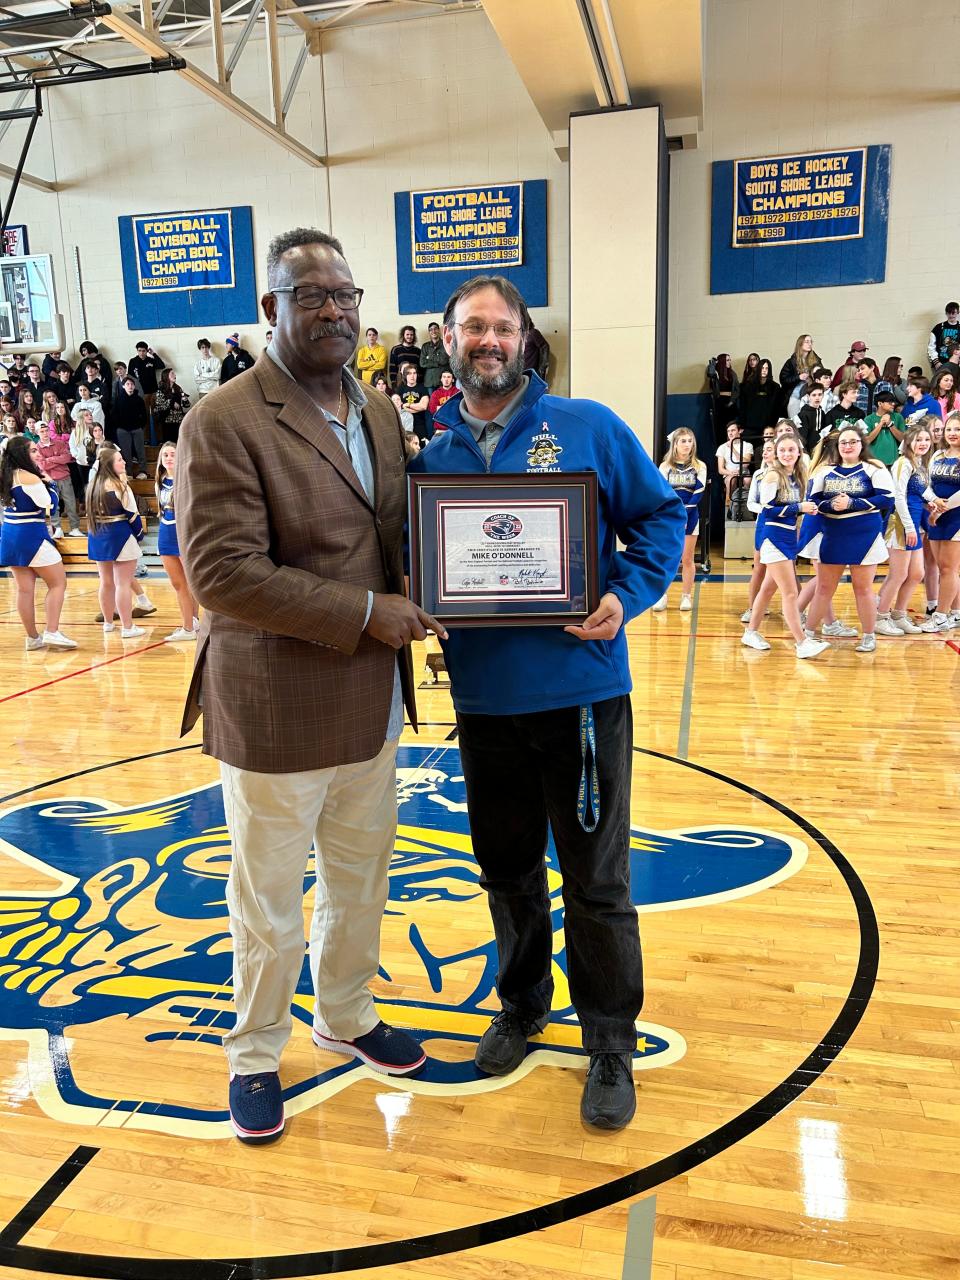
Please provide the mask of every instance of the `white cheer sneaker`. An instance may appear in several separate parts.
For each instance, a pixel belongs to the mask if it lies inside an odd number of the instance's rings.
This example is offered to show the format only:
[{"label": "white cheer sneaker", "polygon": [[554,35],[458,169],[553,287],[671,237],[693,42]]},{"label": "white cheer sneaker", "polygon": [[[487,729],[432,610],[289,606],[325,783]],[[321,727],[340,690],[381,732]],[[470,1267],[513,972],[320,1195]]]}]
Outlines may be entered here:
[{"label": "white cheer sneaker", "polygon": [[795,645],[795,650],[797,658],[802,659],[810,659],[818,656],[831,647],[827,641],[817,640],[813,638],[805,637],[803,641]]},{"label": "white cheer sneaker", "polygon": [[746,630],[741,639],[741,644],[748,647],[761,651],[765,651],[771,649],[770,645],[758,631]]}]

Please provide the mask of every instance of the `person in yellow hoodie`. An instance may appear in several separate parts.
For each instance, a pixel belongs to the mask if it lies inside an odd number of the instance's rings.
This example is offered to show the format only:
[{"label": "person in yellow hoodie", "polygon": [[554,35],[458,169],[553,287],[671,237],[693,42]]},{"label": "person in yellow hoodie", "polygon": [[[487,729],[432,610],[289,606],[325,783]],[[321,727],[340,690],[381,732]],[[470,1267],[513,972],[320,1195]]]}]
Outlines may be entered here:
[{"label": "person in yellow hoodie", "polygon": [[387,361],[387,349],[380,343],[379,334],[376,328],[371,327],[366,330],[366,343],[358,348],[356,362],[357,371],[364,383],[371,383],[375,374],[386,369]]}]

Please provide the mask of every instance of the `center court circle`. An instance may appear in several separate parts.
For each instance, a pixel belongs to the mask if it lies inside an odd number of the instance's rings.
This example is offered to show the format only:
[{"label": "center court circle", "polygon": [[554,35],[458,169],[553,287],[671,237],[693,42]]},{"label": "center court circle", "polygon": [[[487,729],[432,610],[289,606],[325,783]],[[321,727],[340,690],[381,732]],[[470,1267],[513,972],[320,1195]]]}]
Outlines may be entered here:
[{"label": "center court circle", "polygon": [[[137,1259],[94,1254],[81,1255],[5,1242],[0,1257],[10,1267],[84,1275],[199,1280],[220,1266],[236,1280],[345,1272],[456,1252],[570,1220],[638,1194],[691,1169],[754,1131],[802,1093],[841,1051],[864,1012],[875,981],[878,951],[876,920],[862,882],[837,848],[804,818],[750,786],[703,767],[656,752],[636,748],[637,772],[653,775],[658,793],[697,787],[710,793],[704,807],[732,811],[737,795],[748,802],[752,821],[766,809],[770,840],[760,837],[760,827],[698,823],[688,828],[634,832],[634,872],[641,865],[641,930],[647,932],[661,912],[722,904],[764,893],[768,885],[783,884],[792,864],[776,846],[776,834],[809,840],[833,864],[850,896],[859,937],[860,956],[850,990],[831,1026],[804,1058],[745,1110],[665,1157],[572,1196],[534,1205],[519,1212],[450,1230],[376,1244],[257,1258]],[[451,743],[400,748],[400,829],[393,869],[384,968],[410,958],[396,956],[397,918],[416,926],[424,961],[426,988],[444,993],[443,950],[431,944],[430,912],[457,910],[465,901],[473,913],[482,902],[462,844],[466,825],[456,749]],[[165,850],[185,842],[168,839],[191,796],[209,800],[209,786],[171,796],[161,780],[169,778],[171,756],[186,764],[199,747],[180,747],[84,770],[4,798],[0,834],[10,848],[9,814],[20,813],[19,837],[24,838],[39,808],[49,824],[80,823],[79,829],[122,841],[124,828],[141,828],[134,839],[143,853],[158,830]],[[427,1024],[427,1042],[434,1034],[471,1041],[474,1013],[489,1017],[489,1001],[481,983],[474,1003],[460,989],[458,1000],[406,1002],[409,1025]],[[168,869],[177,863],[194,883],[211,885],[211,902],[223,881],[223,838],[207,811],[206,845],[196,840],[163,859]],[[139,804],[98,804],[88,797],[103,797],[103,775],[115,769],[119,780],[137,764]],[[700,848],[702,873],[697,896],[678,901],[675,884],[689,882],[689,866],[671,883],[668,863],[695,855]],[[466,1088],[462,1053],[447,1060],[452,1093]],[[737,836],[742,851],[740,872],[722,877]],[[98,775],[98,785],[70,789],[68,805],[62,789],[66,782]],[[143,815],[153,805],[162,826],[150,829]],[[29,798],[56,786],[60,796],[32,803]],[[648,969],[655,982],[658,954],[646,951]],[[659,859],[665,865],[662,877],[645,874]],[[565,1031],[569,1017],[561,1008],[557,1034]],[[55,1131],[61,1142],[70,1125],[58,1124]],[[717,857],[717,840],[725,842],[724,855]],[[282,1146],[268,1158],[282,1162]]]}]

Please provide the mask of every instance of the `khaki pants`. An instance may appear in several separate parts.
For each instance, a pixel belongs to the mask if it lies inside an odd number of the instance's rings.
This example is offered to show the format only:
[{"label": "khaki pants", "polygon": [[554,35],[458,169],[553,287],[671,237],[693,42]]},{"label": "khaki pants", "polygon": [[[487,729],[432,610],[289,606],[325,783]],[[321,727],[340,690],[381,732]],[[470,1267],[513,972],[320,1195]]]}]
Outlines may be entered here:
[{"label": "khaki pants", "polygon": [[367,984],[378,970],[380,927],[388,893],[388,868],[396,833],[396,741],[389,741],[375,759],[356,764],[290,774],[255,773],[220,762],[225,813],[234,851],[226,893],[235,954],[233,963],[236,1027],[223,1039],[233,1075],[275,1071],[292,1028],[291,1004],[299,978],[304,954],[303,884],[311,842],[316,850],[316,898],[310,933],[310,967],[316,1000],[314,1023],[322,1034],[337,1039],[353,1039],[372,1030],[379,1021]]}]

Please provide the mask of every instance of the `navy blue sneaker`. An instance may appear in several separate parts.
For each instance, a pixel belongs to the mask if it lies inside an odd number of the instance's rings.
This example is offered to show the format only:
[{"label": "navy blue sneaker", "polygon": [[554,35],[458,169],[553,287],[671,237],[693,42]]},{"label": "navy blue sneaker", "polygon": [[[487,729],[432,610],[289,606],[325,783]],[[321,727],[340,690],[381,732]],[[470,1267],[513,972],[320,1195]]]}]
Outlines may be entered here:
[{"label": "navy blue sneaker", "polygon": [[229,1099],[230,1121],[236,1136],[243,1142],[251,1144],[265,1144],[277,1140],[282,1134],[285,1122],[282,1093],[278,1073],[264,1073],[245,1075],[232,1075],[230,1080]]},{"label": "navy blue sneaker", "polygon": [[314,1044],[323,1049],[354,1056],[379,1073],[394,1076],[412,1075],[426,1064],[426,1056],[415,1039],[403,1031],[388,1025],[381,1021],[371,1031],[352,1040],[338,1040],[327,1037],[314,1027],[312,1036]]}]

